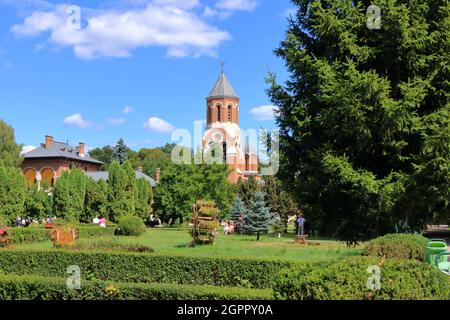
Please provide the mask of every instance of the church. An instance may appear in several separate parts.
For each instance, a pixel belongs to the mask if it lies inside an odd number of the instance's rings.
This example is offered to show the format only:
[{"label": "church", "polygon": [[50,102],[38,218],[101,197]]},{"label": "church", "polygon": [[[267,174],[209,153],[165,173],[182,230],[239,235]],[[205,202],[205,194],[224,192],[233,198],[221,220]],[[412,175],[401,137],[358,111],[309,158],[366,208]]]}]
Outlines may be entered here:
[{"label": "church", "polygon": [[231,182],[236,183],[239,179],[246,180],[251,176],[259,180],[258,169],[258,158],[255,147],[243,141],[244,137],[239,126],[239,106],[240,100],[228,80],[222,68],[221,74],[206,99],[206,114],[207,122],[202,142],[203,146],[204,154],[210,154],[219,147],[223,158],[223,162],[228,164],[230,171],[228,178]]}]

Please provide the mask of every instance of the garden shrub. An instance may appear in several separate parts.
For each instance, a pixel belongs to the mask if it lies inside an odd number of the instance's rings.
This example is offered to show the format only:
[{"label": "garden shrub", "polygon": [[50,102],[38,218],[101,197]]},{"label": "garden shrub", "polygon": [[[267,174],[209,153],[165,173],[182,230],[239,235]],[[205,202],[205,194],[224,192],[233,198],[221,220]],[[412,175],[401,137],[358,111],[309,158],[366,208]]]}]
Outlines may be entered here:
[{"label": "garden shrub", "polygon": [[66,270],[68,265],[76,265],[80,266],[82,279],[89,280],[95,279],[121,282],[190,284],[228,286],[239,286],[253,288],[270,288],[274,277],[280,270],[300,264],[298,262],[258,259],[202,257],[151,254],[145,253],[79,251],[67,250],[40,250],[0,251],[0,272],[24,275],[30,274],[53,277],[67,277]]},{"label": "garden shrub", "polygon": [[135,252],[142,253],[146,252],[149,253],[154,252],[154,249],[148,246],[140,244],[120,243],[116,241],[110,240],[93,240],[86,242],[80,242],[71,247],[71,249],[80,250],[97,250],[99,249],[109,251],[107,250],[116,251]]},{"label": "garden shrub", "polygon": [[[299,268],[283,270],[277,278],[273,287],[275,299],[300,300],[412,300],[435,299],[450,299],[450,282],[448,277],[432,266],[415,260],[386,259],[377,257],[352,257],[323,266],[317,265],[305,265]],[[371,275],[368,271],[368,266],[380,266],[380,288],[376,290],[369,289],[367,285],[368,280]]]},{"label": "garden shrub", "polygon": [[139,236],[146,232],[146,228],[145,224],[143,221],[140,217],[131,215],[127,215],[129,216],[124,216],[119,218],[119,220],[116,234],[120,235],[131,236]]},{"label": "garden shrub", "polygon": [[66,278],[58,278],[35,276],[0,275],[0,300],[248,300],[263,300],[270,299],[271,291],[266,289],[262,290],[225,287],[161,284],[118,283],[102,281],[82,281],[80,290],[72,290],[67,288]]},{"label": "garden shrub", "polygon": [[412,234],[389,234],[369,241],[365,246],[363,250],[363,255],[368,256],[392,258],[409,259],[413,259],[421,261],[424,261],[424,250],[428,239],[420,235]]}]

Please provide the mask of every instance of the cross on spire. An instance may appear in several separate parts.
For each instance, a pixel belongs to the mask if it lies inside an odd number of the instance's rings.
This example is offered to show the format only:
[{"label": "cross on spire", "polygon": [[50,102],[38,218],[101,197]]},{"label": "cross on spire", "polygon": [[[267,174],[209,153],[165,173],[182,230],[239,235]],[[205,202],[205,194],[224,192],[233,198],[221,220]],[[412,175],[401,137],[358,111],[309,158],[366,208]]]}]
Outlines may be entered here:
[{"label": "cross on spire", "polygon": [[222,59],[221,64],[221,72],[223,75],[224,71],[225,63]]}]

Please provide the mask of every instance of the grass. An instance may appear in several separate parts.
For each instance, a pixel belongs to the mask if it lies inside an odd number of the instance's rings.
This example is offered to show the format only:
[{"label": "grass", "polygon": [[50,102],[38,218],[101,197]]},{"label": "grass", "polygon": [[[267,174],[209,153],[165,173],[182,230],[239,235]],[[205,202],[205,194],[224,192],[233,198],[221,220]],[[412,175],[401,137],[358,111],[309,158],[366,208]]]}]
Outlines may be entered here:
[{"label": "grass", "polygon": [[[149,228],[146,233],[138,237],[127,237],[123,236],[105,237],[101,237],[103,239],[125,244],[135,244],[148,246],[153,248],[157,254],[179,255],[217,257],[252,257],[281,260],[306,261],[313,261],[328,260],[332,258],[338,259],[350,256],[361,254],[361,248],[349,248],[342,242],[327,240],[311,240],[308,245],[302,245],[294,243],[294,234],[290,233],[280,238],[275,238],[273,234],[262,235],[260,240],[256,242],[256,236],[240,235],[231,235],[225,236],[222,232],[218,234],[216,241],[213,245],[209,245],[197,246],[193,248],[186,248],[191,239],[187,228]],[[49,241],[38,243],[28,243],[13,245],[14,249],[23,250],[50,249],[53,244]],[[93,241],[92,239],[79,239],[81,244]]]}]

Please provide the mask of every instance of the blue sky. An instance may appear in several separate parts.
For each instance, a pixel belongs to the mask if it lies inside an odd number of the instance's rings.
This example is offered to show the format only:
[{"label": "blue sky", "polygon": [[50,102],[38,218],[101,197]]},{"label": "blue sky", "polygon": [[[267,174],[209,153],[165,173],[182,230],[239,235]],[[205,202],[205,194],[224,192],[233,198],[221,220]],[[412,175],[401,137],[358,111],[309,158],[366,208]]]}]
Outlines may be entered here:
[{"label": "blue sky", "polygon": [[[132,149],[159,146],[171,141],[171,131],[177,127],[193,131],[194,121],[205,119],[205,98],[219,76],[221,60],[225,61],[225,73],[240,98],[240,126],[244,129],[264,127],[272,129],[274,124],[265,90],[267,86],[264,79],[270,69],[282,80],[286,78],[283,62],[272,54],[284,36],[288,13],[292,6],[288,0],[135,0],[66,2],[35,0],[0,0],[0,117],[15,128],[17,141],[27,146],[38,146],[47,134],[53,135],[57,140],[68,141],[73,144],[83,141],[91,148],[115,143],[121,136]],[[81,20],[78,24],[76,7],[69,8],[69,4],[80,7]]]}]

